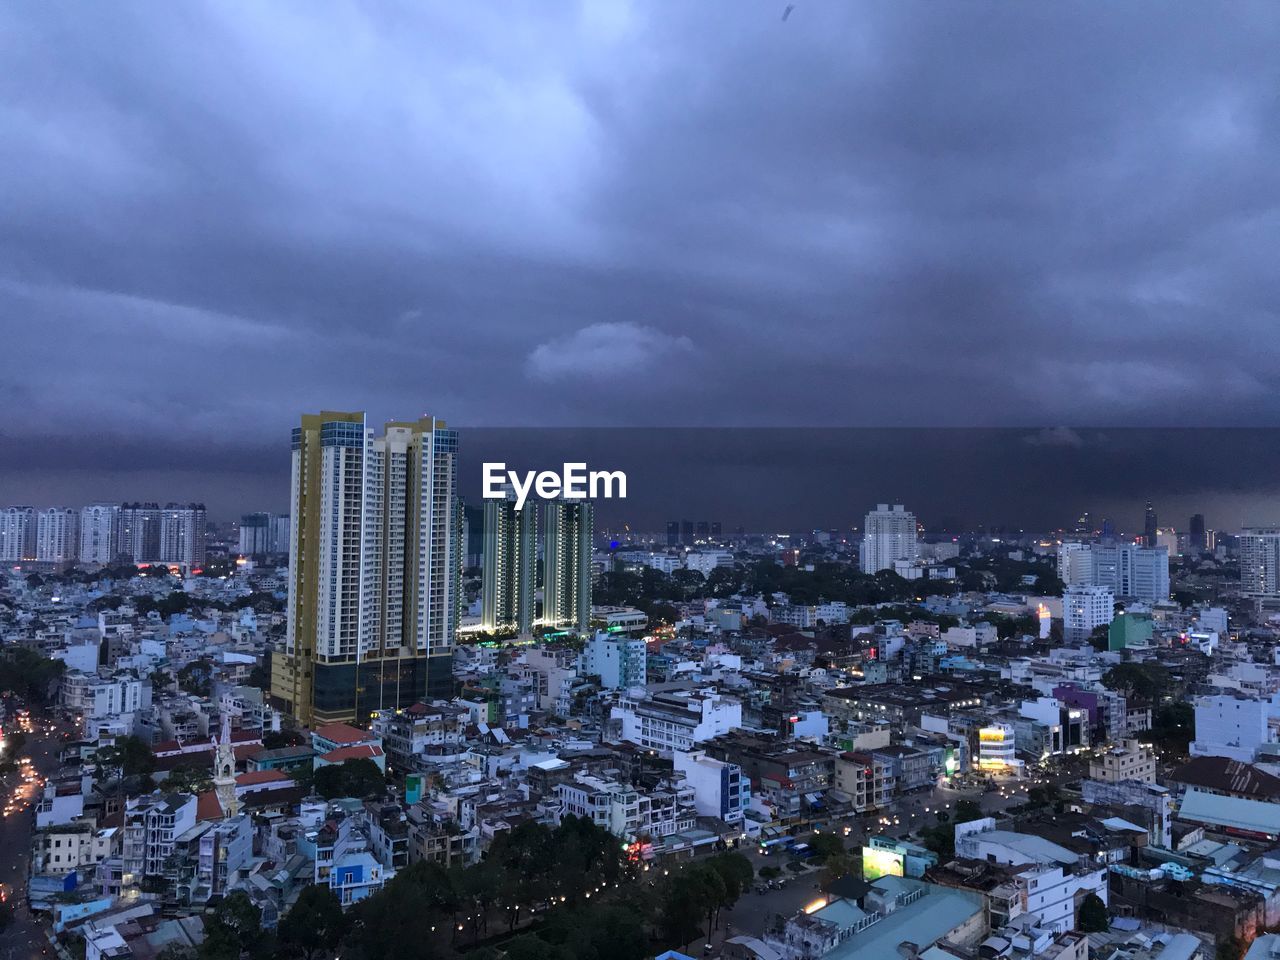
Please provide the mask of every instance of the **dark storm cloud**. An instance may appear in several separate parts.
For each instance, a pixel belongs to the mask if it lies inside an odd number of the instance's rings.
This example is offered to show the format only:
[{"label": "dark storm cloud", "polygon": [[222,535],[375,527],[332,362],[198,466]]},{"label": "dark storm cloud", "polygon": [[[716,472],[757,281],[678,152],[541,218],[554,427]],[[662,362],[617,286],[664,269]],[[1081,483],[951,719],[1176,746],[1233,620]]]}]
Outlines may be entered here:
[{"label": "dark storm cloud", "polygon": [[54,2],[0,9],[0,308],[6,485],[39,442],[75,469],[137,469],[128,458],[254,462],[305,409],[365,408],[374,419],[430,412],[460,424],[1225,424],[1277,422],[1278,123],[1280,10],[1274,3],[800,3],[784,23],[780,3],[723,1],[694,4],[78,4]]}]

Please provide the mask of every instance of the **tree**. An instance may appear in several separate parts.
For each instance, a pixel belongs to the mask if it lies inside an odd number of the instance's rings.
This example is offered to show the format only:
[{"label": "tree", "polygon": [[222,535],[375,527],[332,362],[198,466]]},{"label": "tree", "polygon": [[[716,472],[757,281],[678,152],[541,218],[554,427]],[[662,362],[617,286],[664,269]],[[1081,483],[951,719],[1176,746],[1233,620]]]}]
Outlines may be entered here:
[{"label": "tree", "polygon": [[1158,704],[1171,685],[1168,671],[1160,665],[1145,663],[1125,662],[1113,667],[1104,674],[1102,681],[1107,688],[1124,694],[1128,699],[1150,704]]},{"label": "tree", "polygon": [[220,901],[205,921],[205,940],[201,943],[198,953],[200,960],[239,960],[245,952],[255,957],[265,956],[269,949],[262,936],[261,912],[242,890],[235,890]]},{"label": "tree", "polygon": [[265,732],[263,736],[263,747],[270,750],[303,745],[306,741],[305,737],[298,731],[288,730]]},{"label": "tree", "polygon": [[316,884],[304,888],[292,908],[281,919],[278,926],[278,935],[281,949],[285,954],[305,960],[312,960],[322,952],[329,953],[336,949],[346,930],[346,920],[339,899],[329,887]]},{"label": "tree", "polygon": [[212,665],[208,661],[197,660],[183,666],[177,673],[177,681],[179,686],[183,691],[199,696],[209,696],[211,688]]},{"label": "tree", "polygon": [[1081,905],[1078,916],[1077,928],[1082,932],[1088,933],[1095,932],[1104,932],[1109,929],[1109,915],[1105,904],[1096,894],[1091,893],[1086,896]]},{"label": "tree", "polygon": [[702,891],[691,871],[682,871],[668,886],[662,902],[659,927],[663,938],[668,943],[686,946],[700,935],[703,912],[703,902]]},{"label": "tree", "polygon": [[819,832],[813,834],[805,841],[821,862],[825,862],[833,857],[838,857],[846,851],[843,840],[834,833],[823,833]]},{"label": "tree", "polygon": [[955,817],[955,823],[960,824],[974,821],[983,818],[983,814],[979,803],[973,800],[967,799],[962,799],[956,802]]},{"label": "tree", "polygon": [[362,757],[339,764],[328,764],[314,770],[313,789],[326,800],[341,797],[352,797],[361,798],[380,794],[385,788],[385,777],[382,771],[372,759]]},{"label": "tree", "polygon": [[53,683],[61,676],[65,669],[65,663],[61,660],[47,658],[33,650],[17,646],[8,648],[0,659],[0,693],[9,690],[33,706],[44,706],[49,703]]},{"label": "tree", "polygon": [[117,770],[122,777],[148,776],[154,770],[155,762],[154,754],[149,745],[133,734],[116,739],[115,743],[96,752],[95,758],[98,766],[105,770]]}]

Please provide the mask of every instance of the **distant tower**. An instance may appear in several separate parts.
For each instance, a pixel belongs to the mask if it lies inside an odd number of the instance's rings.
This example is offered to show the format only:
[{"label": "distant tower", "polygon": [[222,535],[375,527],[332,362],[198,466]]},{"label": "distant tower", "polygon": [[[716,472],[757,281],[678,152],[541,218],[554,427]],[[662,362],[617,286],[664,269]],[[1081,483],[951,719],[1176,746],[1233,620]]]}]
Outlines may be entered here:
[{"label": "distant tower", "polygon": [[594,537],[594,506],[590,500],[562,500],[546,501],[544,508],[544,592],[543,621],[547,626],[586,632],[590,623],[592,583],[591,574],[592,548]]},{"label": "distant tower", "polygon": [[239,808],[236,790],[234,747],[231,740],[230,721],[229,713],[223,711],[220,736],[215,739],[214,789],[225,818],[237,816]]},{"label": "distant tower", "polygon": [[1198,513],[1191,516],[1189,526],[1189,545],[1192,552],[1197,553],[1204,551],[1207,546],[1205,516]]},{"label": "distant tower", "polygon": [[896,560],[915,560],[918,556],[918,530],[915,516],[902,505],[878,504],[876,509],[866,515],[860,557],[860,568],[863,573],[873,574],[886,569],[892,569]]},{"label": "distant tower", "polygon": [[1158,531],[1157,515],[1152,502],[1148,500],[1145,507],[1144,526],[1144,546],[1153,547],[1157,545]]},{"label": "distant tower", "polygon": [[524,509],[516,509],[515,494],[509,491],[507,497],[486,499],[483,516],[483,561],[481,626],[488,631],[503,631],[513,629],[522,636],[533,631],[536,571],[537,567],[536,508],[528,504]]}]

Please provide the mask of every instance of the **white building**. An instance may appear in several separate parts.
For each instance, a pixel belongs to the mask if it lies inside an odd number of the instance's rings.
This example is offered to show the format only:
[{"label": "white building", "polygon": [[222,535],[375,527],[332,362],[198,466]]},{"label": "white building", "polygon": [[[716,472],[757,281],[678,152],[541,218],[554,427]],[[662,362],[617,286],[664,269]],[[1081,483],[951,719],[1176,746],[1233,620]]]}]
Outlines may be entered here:
[{"label": "white building", "polygon": [[423,698],[448,697],[452,683],[452,654],[459,622],[462,515],[457,494],[457,433],[433,418],[388,423],[381,438],[366,429],[364,414],[328,412],[304,417],[293,433],[292,495],[288,617],[285,656],[273,657],[272,691],[302,723],[311,725],[350,720],[378,709],[407,706]]},{"label": "white building", "polygon": [[1169,596],[1169,550],[1166,545],[1149,547],[1135,543],[1112,544],[1091,544],[1067,542],[1060,545],[1058,556],[1058,573],[1066,586],[1099,586],[1109,588],[1115,596],[1155,603],[1167,600]]},{"label": "white building", "polygon": [[995,820],[989,817],[955,826],[955,847],[957,856],[993,863],[1028,867],[1019,873],[1026,881],[1025,910],[1037,918],[1041,925],[1056,932],[1063,932],[1074,928],[1076,916],[1075,904],[1078,896],[1093,892],[1106,904],[1108,900],[1108,873],[1106,868],[1089,865],[1080,856],[1057,844],[1035,835],[995,829]]},{"label": "white building", "polygon": [[45,562],[66,562],[76,560],[78,553],[78,528],[79,512],[70,508],[51,507],[37,512],[36,559]]},{"label": "white building", "polygon": [[1201,697],[1195,704],[1195,738],[1190,745],[1190,756],[1212,756],[1225,757],[1247,763],[1253,762],[1261,746],[1276,742],[1276,734],[1269,721],[1280,712],[1276,704],[1266,700],[1229,696]]},{"label": "white building", "polygon": [[707,757],[704,751],[676,751],[673,756],[675,773],[683,775],[685,783],[692,788],[694,807],[699,815],[719,818],[727,823],[739,823],[750,802],[750,780],[743,774],[739,765]]},{"label": "white building", "polygon": [[732,567],[734,563],[733,554],[727,551],[701,551],[689,553],[685,559],[685,568],[699,572],[705,577],[709,577],[712,571],[719,567]]},{"label": "white building", "polygon": [[1016,740],[1014,728],[1007,723],[992,723],[979,729],[979,747],[978,768],[985,773],[1015,773],[1021,766],[1021,762],[1016,759]]},{"label": "white building", "polygon": [[168,862],[175,852],[175,841],[196,825],[197,802],[194,796],[186,794],[150,794],[126,800],[124,815],[122,854],[124,872],[133,875],[136,882],[147,876],[162,876],[174,869]]},{"label": "white building", "polygon": [[1241,573],[1241,590],[1247,594],[1258,596],[1280,596],[1280,528],[1245,528],[1238,539]]},{"label": "white building", "polygon": [[915,561],[918,556],[917,525],[915,516],[902,505],[879,504],[876,509],[866,514],[860,557],[861,572],[874,574],[882,570],[893,568],[895,561],[902,560]]},{"label": "white building", "polygon": [[34,508],[29,506],[11,506],[0,510],[0,562],[30,560],[35,558],[36,521]]},{"label": "white building", "polygon": [[1059,577],[1066,586],[1092,584],[1092,554],[1089,544],[1073,541],[1067,541],[1059,544],[1057,558],[1057,570]]},{"label": "white building", "polygon": [[85,719],[103,719],[113,715],[134,713],[150,705],[151,699],[151,681],[122,674],[116,677],[106,678],[93,674],[71,672],[63,676],[60,688],[60,696],[62,705]]},{"label": "white building", "polygon": [[119,519],[119,505],[104,503],[96,503],[81,508],[79,524],[79,545],[78,556],[81,563],[103,565],[111,562],[117,553],[116,538]]},{"label": "white building", "polygon": [[695,828],[694,790],[688,786],[646,791],[627,784],[579,772],[572,781],[557,783],[556,796],[560,806],[560,816],[571,815],[588,819],[619,837],[630,840],[643,836],[658,839]]},{"label": "white building", "polygon": [[647,645],[644,639],[623,634],[597,631],[584,648],[581,659],[581,674],[599,676],[602,687],[606,689],[626,689],[645,685],[647,670]]},{"label": "white building", "polygon": [[742,710],[740,701],[713,693],[663,692],[645,696],[624,698],[612,711],[613,719],[621,721],[621,738],[669,757],[677,750],[688,751],[697,745],[741,726]]},{"label": "white building", "polygon": [[1073,585],[1066,588],[1063,598],[1064,624],[1064,637],[1068,643],[1086,641],[1097,626],[1110,624],[1114,616],[1114,595],[1108,587],[1086,585]]},{"label": "white building", "polygon": [[168,503],[161,513],[159,527],[160,549],[159,559],[165,562],[190,565],[203,563],[206,555],[205,543],[206,539],[205,523],[206,515],[204,504],[194,503],[184,504]]}]

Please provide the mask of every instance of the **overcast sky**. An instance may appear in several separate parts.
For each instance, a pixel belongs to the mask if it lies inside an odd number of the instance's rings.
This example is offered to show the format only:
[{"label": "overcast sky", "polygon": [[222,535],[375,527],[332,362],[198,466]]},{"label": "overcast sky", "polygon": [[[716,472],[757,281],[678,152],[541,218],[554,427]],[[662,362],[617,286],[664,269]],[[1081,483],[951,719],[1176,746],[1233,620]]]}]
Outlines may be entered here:
[{"label": "overcast sky", "polygon": [[53,3],[0,5],[0,403],[0,501],[92,490],[107,475],[141,490],[183,473],[179,497],[202,497],[201,475],[266,485],[265,450],[287,459],[287,431],[302,410],[367,409],[374,420],[431,413],[459,425],[1280,425],[1276,254],[1280,247],[1280,3],[875,1],[786,3],[755,0],[625,3]]}]

